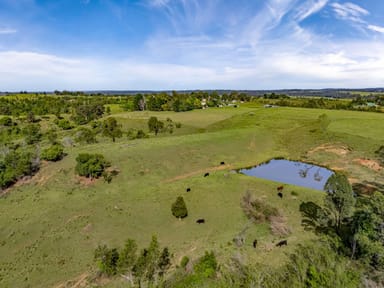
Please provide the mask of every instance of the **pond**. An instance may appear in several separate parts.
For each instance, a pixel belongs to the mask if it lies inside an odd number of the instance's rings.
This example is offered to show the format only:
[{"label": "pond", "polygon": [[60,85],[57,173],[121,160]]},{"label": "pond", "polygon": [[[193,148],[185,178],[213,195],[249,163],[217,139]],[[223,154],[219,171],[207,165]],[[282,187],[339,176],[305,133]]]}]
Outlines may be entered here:
[{"label": "pond", "polygon": [[282,159],[274,159],[254,167],[241,169],[238,171],[241,173],[250,176],[267,179],[284,183],[289,184],[306,187],[319,190],[323,190],[325,184],[328,179],[334,172],[326,168],[310,164],[297,161],[293,161]]}]

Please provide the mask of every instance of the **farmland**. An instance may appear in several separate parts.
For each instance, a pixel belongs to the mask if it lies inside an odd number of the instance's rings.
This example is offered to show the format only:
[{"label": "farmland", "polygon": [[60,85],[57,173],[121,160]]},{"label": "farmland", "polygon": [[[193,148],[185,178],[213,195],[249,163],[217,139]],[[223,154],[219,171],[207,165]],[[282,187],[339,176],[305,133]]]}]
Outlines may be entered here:
[{"label": "farmland", "polygon": [[[25,179],[6,189],[0,199],[0,287],[61,287],[70,281],[90,281],[97,270],[93,258],[94,249],[100,244],[121,247],[127,238],[135,239],[140,248],[148,244],[152,235],[156,235],[161,245],[169,247],[173,255],[171,270],[175,270],[183,255],[195,260],[207,251],[214,251],[219,262],[224,263],[237,253],[241,254],[247,263],[262,264],[276,268],[284,264],[287,253],[294,251],[298,244],[308,243],[318,237],[301,226],[300,203],[307,201],[322,203],[324,192],[288,185],[283,188],[287,196],[280,200],[276,195],[276,187],[281,184],[237,174],[234,169],[251,166],[278,157],[315,163],[345,173],[353,184],[370,185],[379,190],[384,180],[384,173],[377,161],[375,152],[384,142],[384,114],[380,113],[288,107],[264,108],[260,102],[243,103],[238,107],[209,108],[183,112],[163,111],[123,111],[115,104],[110,104],[111,115],[103,115],[100,121],[112,116],[120,123],[123,131],[130,129],[147,129],[147,121],[152,115],[163,121],[169,118],[182,125],[171,133],[162,133],[145,138],[130,140],[125,136],[114,141],[97,135],[97,143],[66,146],[64,159],[57,162],[43,162],[39,171],[29,179]],[[280,210],[291,233],[286,237],[272,234],[268,223],[253,224],[247,219],[240,206],[241,199],[247,191]],[[101,179],[87,181],[76,175],[74,170],[77,154],[86,153],[101,153],[120,172],[109,184]],[[178,196],[183,196],[188,209],[188,217],[180,220],[171,215],[171,205]],[[248,226],[243,247],[234,246],[232,239]],[[104,280],[103,285],[120,288],[125,283],[119,278]],[[55,116],[50,115],[40,122],[42,129],[47,131]],[[329,124],[324,130],[318,120],[321,114],[327,114]],[[285,247],[277,249],[273,243],[284,238],[290,243]],[[71,131],[61,131],[59,137],[74,137]],[[203,217],[207,223],[199,225],[194,222]],[[257,251],[251,246],[254,239],[258,240]],[[210,172],[209,177],[202,177],[205,172]],[[191,188],[191,192],[185,193],[187,187]]]}]

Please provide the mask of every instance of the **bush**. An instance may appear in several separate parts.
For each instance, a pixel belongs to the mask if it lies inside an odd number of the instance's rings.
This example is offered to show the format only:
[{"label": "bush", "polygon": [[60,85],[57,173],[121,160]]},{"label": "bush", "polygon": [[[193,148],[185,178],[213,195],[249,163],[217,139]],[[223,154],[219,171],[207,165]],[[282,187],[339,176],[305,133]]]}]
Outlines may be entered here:
[{"label": "bush", "polygon": [[79,154],[77,158],[76,157],[77,164],[75,168],[76,172],[81,176],[84,176],[90,178],[97,178],[101,176],[106,168],[110,166],[109,162],[106,161],[103,155],[99,154],[95,154],[81,153],[83,154]]},{"label": "bush", "polygon": [[218,267],[217,261],[213,251],[209,252],[206,251],[204,256],[199,259],[199,261],[195,264],[194,268],[195,272],[204,276],[208,278],[214,276]]},{"label": "bush", "polygon": [[188,266],[189,260],[190,260],[188,256],[184,256],[181,260],[180,265],[182,268],[186,268],[187,264]]},{"label": "bush", "polygon": [[75,139],[77,142],[89,144],[96,143],[96,137],[95,133],[91,130],[87,128],[81,127],[76,134]]},{"label": "bush", "polygon": [[51,161],[57,161],[61,160],[64,156],[64,150],[62,145],[58,144],[55,144],[50,147],[43,150],[41,154],[41,158],[44,160]]},{"label": "bush", "polygon": [[248,191],[245,196],[243,198],[241,203],[241,207],[242,207],[244,212],[248,218],[255,222],[260,223],[271,220],[271,217],[276,216],[281,216],[280,213],[277,208],[274,207],[266,203],[261,199],[253,199],[253,197]]},{"label": "bush", "polygon": [[3,126],[8,126],[8,127],[13,125],[12,119],[9,117],[7,116],[0,119],[0,125]]},{"label": "bush", "polygon": [[64,130],[69,130],[73,128],[75,126],[73,125],[72,125],[70,121],[66,119],[56,119],[55,122],[55,124],[59,127]]},{"label": "bush", "polygon": [[172,213],[175,217],[179,218],[183,218],[187,217],[188,213],[183,197],[179,196],[176,200],[172,205]]}]

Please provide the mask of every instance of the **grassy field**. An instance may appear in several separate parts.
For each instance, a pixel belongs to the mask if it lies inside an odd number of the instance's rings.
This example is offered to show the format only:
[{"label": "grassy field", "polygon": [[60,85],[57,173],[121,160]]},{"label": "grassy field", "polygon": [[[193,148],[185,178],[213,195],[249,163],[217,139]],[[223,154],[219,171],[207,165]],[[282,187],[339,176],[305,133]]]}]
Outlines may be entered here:
[{"label": "grassy field", "polygon": [[[124,112],[116,110],[114,115],[125,128],[146,129],[147,118],[156,116],[163,120],[169,117],[183,126],[171,134],[135,140],[119,139],[114,143],[103,138],[96,144],[66,148],[68,156],[58,163],[45,163],[39,173],[25,183],[20,183],[9,190],[7,196],[0,199],[0,287],[56,287],[72,279],[80,279],[94,272],[93,253],[97,245],[121,246],[128,237],[134,239],[143,247],[148,244],[152,235],[156,234],[161,245],[169,247],[174,256],[173,263],[178,264],[182,256],[186,255],[194,259],[203,254],[205,250],[214,250],[220,260],[225,260],[240,251],[250,263],[266,263],[273,266],[282,265],[286,252],[292,251],[297,243],[302,243],[314,237],[311,233],[303,231],[298,207],[302,201],[321,201],[323,192],[287,185],[284,190],[287,196],[281,199],[276,196],[276,187],[280,184],[234,173],[233,169],[254,165],[275,157],[282,157],[313,162],[344,171],[355,182],[367,181],[384,184],[384,173],[361,159],[374,161],[374,152],[384,141],[384,115],[375,113],[291,108],[277,108],[267,109],[253,105],[245,105],[239,108],[207,109],[180,113],[168,112]],[[276,207],[283,213],[291,230],[287,247],[270,249],[279,237],[272,235],[267,224],[250,224],[240,208],[240,200],[247,190]],[[104,183],[102,179],[88,183],[74,175],[75,157],[81,152],[100,152],[121,172],[110,184]],[[180,195],[184,196],[190,216],[180,222],[172,216],[170,209],[172,202]],[[247,226],[246,245],[240,248],[233,246],[232,239]],[[331,121],[327,131],[321,131],[317,119],[323,113],[327,114]],[[205,218],[206,223],[200,226],[194,222],[199,218]],[[256,237],[260,246],[255,250],[251,243]],[[120,287],[118,281],[107,284],[111,287]],[[203,177],[204,172],[210,172],[210,177]],[[184,192],[187,187],[191,188],[191,193]],[[298,195],[293,197],[290,191],[295,191]],[[218,165],[224,160],[227,165]]]}]

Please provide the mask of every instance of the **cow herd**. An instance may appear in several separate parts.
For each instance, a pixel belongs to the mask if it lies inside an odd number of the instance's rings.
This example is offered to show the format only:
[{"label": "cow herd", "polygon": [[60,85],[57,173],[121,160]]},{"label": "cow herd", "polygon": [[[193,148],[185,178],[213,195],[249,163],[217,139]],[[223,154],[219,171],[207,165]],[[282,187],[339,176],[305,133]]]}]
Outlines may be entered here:
[{"label": "cow herd", "polygon": [[[282,199],[283,197],[283,193],[284,186],[278,186],[277,189],[277,196]],[[281,240],[274,246],[279,247],[286,246],[288,243],[288,241],[286,240]],[[205,219],[204,218],[200,218],[196,220],[197,225],[198,224],[203,224],[205,223]],[[256,249],[258,242],[258,240],[256,239],[255,238],[252,244],[254,249],[255,247]],[[203,177],[207,177],[211,174],[208,172],[207,172],[203,175]],[[191,188],[190,187],[186,187],[186,192],[191,192]],[[225,165],[225,162],[223,161],[219,163],[221,164],[219,165]]]}]

